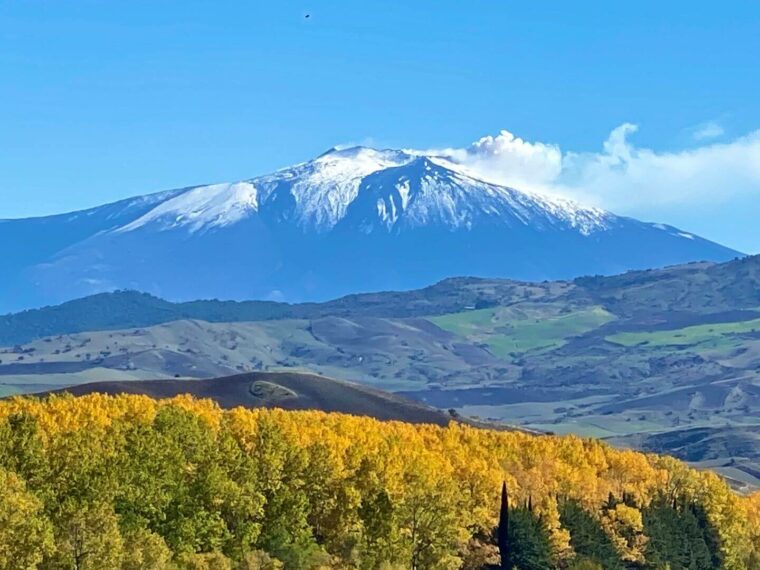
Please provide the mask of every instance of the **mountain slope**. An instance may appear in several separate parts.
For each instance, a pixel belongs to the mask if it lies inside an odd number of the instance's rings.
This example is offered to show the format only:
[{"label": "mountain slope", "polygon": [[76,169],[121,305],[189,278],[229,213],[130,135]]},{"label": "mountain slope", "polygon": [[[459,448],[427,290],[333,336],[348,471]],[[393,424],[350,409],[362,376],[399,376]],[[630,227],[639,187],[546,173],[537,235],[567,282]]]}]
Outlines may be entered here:
[{"label": "mountain slope", "polygon": [[176,301],[212,297],[232,299],[320,300],[359,291],[415,288],[456,274],[539,280],[612,273],[694,260],[726,261],[739,253],[669,226],[644,223],[558,198],[521,191],[483,181],[447,158],[411,152],[357,148],[331,151],[309,162],[247,181],[182,189],[121,202],[68,215],[0,222],[0,239],[15,246],[0,264],[0,310],[18,309],[123,288],[142,290]]}]

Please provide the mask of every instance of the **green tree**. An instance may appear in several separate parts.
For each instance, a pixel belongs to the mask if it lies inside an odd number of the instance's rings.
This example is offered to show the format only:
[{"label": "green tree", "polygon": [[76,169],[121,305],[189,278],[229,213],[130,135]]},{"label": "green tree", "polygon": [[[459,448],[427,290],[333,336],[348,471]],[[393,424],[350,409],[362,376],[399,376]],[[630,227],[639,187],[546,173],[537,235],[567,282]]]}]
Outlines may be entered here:
[{"label": "green tree", "polygon": [[46,446],[47,459],[49,472],[44,485],[46,492],[46,504],[53,519],[62,513],[61,507],[66,504],[76,504],[85,506],[95,504],[112,504],[119,487],[120,474],[116,468],[117,456],[117,438],[112,429],[100,429],[67,431],[54,436]]},{"label": "green tree", "polygon": [[44,568],[52,570],[120,570],[123,552],[123,541],[119,530],[117,518],[109,504],[103,503],[84,505],[68,500],[62,507],[55,523],[56,549],[54,555],[45,563]]},{"label": "green tree", "polygon": [[260,489],[260,482],[256,479],[257,470],[254,458],[244,451],[240,444],[231,433],[226,425],[223,425],[217,438],[217,464],[228,477],[218,492],[217,503],[222,518],[228,530],[228,539],[223,549],[226,554],[235,560],[243,560],[248,552],[254,550],[260,535],[263,519],[265,498]]},{"label": "green tree", "polygon": [[45,489],[48,473],[47,459],[36,420],[30,415],[23,413],[17,413],[0,422],[0,466],[19,475],[31,488]]},{"label": "green tree", "polygon": [[384,489],[378,489],[367,493],[362,500],[358,512],[361,521],[362,533],[362,539],[360,543],[360,548],[362,567],[367,568],[377,568],[381,562],[396,562],[393,545],[397,537],[397,531],[393,503]]},{"label": "green tree", "polygon": [[421,459],[413,464],[404,477],[405,492],[403,498],[395,505],[396,517],[409,566],[413,570],[421,570],[435,568],[458,568],[461,564],[461,560],[458,556],[460,537],[457,518],[459,514],[457,500],[460,496],[459,491],[450,479],[440,476],[435,464]]},{"label": "green tree", "polygon": [[115,498],[115,505],[125,527],[138,529],[146,527],[164,532],[168,530],[167,512],[184,476],[183,469],[184,459],[181,453],[165,433],[161,433],[152,425],[125,425],[123,445],[118,461],[118,470],[120,474],[119,488]]},{"label": "green tree", "polygon": [[509,497],[506,482],[502,482],[502,487],[500,504],[499,519],[497,530],[497,545],[499,550],[502,570],[511,570],[511,556],[509,538]]},{"label": "green tree", "polygon": [[186,554],[180,557],[178,564],[180,570],[233,570],[232,561],[219,551],[213,551],[215,552]]},{"label": "green tree", "polygon": [[257,541],[257,546],[281,560],[287,569],[297,570],[311,567],[315,558],[320,556],[321,550],[314,539],[308,520],[309,512],[309,502],[304,486],[303,474],[307,460],[305,452],[286,438],[278,426],[263,420],[258,426],[253,451],[255,470],[254,477],[265,500],[263,510],[261,533]]},{"label": "green tree", "polygon": [[326,549],[346,559],[350,557],[357,543],[359,522],[358,512],[361,502],[360,495],[346,477],[340,466],[340,460],[332,456],[329,446],[325,441],[311,444],[306,450],[308,457],[304,472],[305,491],[309,504],[308,523],[312,529],[315,540]]},{"label": "green tree", "polygon": [[26,489],[24,482],[16,475],[0,469],[0,570],[33,570],[52,549],[53,543],[51,525],[44,515],[42,502]]},{"label": "green tree", "polygon": [[548,529],[546,525],[540,517],[536,517],[529,509],[522,508],[510,508],[507,536],[508,547],[506,559],[502,563],[502,569],[516,570],[547,570],[553,568],[552,549]]},{"label": "green tree", "polygon": [[120,570],[169,570],[172,558],[172,552],[160,536],[145,529],[137,529],[126,534],[124,541],[124,554]]},{"label": "green tree", "polygon": [[560,522],[563,528],[570,532],[570,544],[580,560],[585,559],[601,566],[606,570],[614,570],[623,569],[624,565],[614,545],[602,527],[598,519],[584,509],[577,501],[565,500],[559,504]]},{"label": "green tree", "polygon": [[256,550],[247,553],[244,557],[237,570],[281,570],[283,566],[282,562],[272,557],[266,552],[260,550]]},{"label": "green tree", "polygon": [[607,570],[604,566],[594,561],[587,558],[578,557],[573,559],[567,567],[567,570]]},{"label": "green tree", "polygon": [[218,448],[215,433],[202,417],[177,406],[166,406],[158,412],[151,428],[137,427],[135,432],[127,435],[126,443],[124,476],[126,480],[116,501],[118,510],[128,524],[139,524],[144,521],[164,538],[173,551],[178,553],[212,551],[221,549],[231,537],[221,513],[221,508],[229,494],[229,480],[224,470]]},{"label": "green tree", "polygon": [[715,568],[721,568],[724,562],[723,555],[724,549],[717,529],[710,522],[705,508],[698,502],[691,502],[687,508],[695,518],[711,557],[712,566]]},{"label": "green tree", "polygon": [[660,498],[643,511],[644,531],[649,538],[645,552],[647,567],[655,569],[668,565],[671,570],[708,570],[714,568],[712,557],[700,524],[691,507],[682,505]]}]

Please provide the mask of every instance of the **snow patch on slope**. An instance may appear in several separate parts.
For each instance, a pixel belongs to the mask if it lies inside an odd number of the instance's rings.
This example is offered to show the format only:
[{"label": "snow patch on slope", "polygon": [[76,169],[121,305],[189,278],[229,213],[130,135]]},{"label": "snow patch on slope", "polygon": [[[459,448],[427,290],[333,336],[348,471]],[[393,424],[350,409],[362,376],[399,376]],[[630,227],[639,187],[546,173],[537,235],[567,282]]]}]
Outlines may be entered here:
[{"label": "snow patch on slope", "polygon": [[572,200],[560,196],[512,188],[489,182],[479,177],[476,173],[465,166],[445,157],[430,157],[430,161],[457,173],[463,180],[465,184],[489,187],[491,194],[500,196],[526,214],[534,214],[525,216],[526,223],[537,214],[552,217],[577,230],[584,235],[589,235],[596,231],[608,229],[610,221],[616,216],[602,209],[583,205]]},{"label": "snow patch on slope", "polygon": [[143,216],[116,230],[117,233],[130,232],[149,225],[158,225],[160,230],[184,227],[192,233],[209,228],[229,226],[245,218],[258,210],[258,194],[256,188],[248,181],[229,184],[218,184],[193,188],[163,202]]},{"label": "snow patch on slope", "polygon": [[583,207],[570,200],[521,191],[487,182],[474,177],[468,170],[440,157],[417,156],[410,163],[367,180],[362,190],[372,193],[375,197],[376,220],[363,219],[356,225],[369,234],[378,224],[387,230],[431,226],[469,230],[480,224],[533,226],[536,230],[571,229],[585,235],[608,228],[614,216],[600,209]]}]

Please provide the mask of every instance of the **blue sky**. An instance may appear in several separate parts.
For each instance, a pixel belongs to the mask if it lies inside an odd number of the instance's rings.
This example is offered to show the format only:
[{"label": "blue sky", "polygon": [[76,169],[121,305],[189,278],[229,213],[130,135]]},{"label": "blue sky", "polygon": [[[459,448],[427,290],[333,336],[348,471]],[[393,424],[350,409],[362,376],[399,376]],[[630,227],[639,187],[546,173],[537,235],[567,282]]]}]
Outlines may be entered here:
[{"label": "blue sky", "polygon": [[[506,153],[558,151],[561,163],[520,163],[518,169],[496,168],[506,183],[523,182],[649,220],[669,222],[748,252],[760,252],[760,233],[754,228],[760,216],[760,5],[756,2],[535,2],[459,0],[379,1],[176,2],[27,0],[0,2],[0,218],[39,215],[86,207],[137,194],[193,184],[242,179],[310,158],[334,145],[355,143],[418,148],[465,147],[489,134],[506,143]],[[525,143],[515,150],[513,135],[496,136],[505,129]]]}]

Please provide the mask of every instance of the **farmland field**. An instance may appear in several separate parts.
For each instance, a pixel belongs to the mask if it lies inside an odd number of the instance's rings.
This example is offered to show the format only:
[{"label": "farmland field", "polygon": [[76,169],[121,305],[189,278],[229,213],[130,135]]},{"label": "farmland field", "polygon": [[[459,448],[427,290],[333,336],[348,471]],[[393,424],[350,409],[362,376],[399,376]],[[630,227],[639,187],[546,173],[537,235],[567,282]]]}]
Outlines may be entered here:
[{"label": "farmland field", "polygon": [[673,330],[638,332],[625,332],[607,336],[605,340],[629,347],[641,345],[658,346],[679,346],[706,345],[710,348],[717,348],[732,343],[731,335],[735,335],[760,332],[760,319],[745,321],[721,323],[691,326]]},{"label": "farmland field", "polygon": [[568,338],[585,333],[614,320],[614,316],[598,305],[565,313],[554,310],[554,306],[543,310],[530,310],[518,313],[503,309],[483,309],[438,316],[430,318],[433,323],[443,329],[473,341],[478,341],[488,345],[495,355],[503,357],[535,350],[542,350],[558,348],[565,344]]}]

